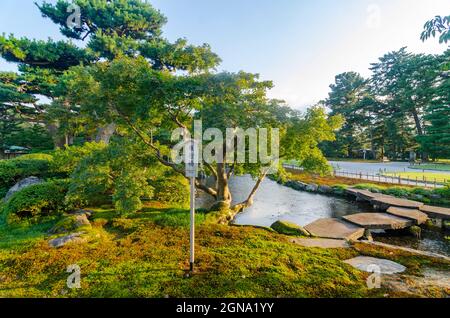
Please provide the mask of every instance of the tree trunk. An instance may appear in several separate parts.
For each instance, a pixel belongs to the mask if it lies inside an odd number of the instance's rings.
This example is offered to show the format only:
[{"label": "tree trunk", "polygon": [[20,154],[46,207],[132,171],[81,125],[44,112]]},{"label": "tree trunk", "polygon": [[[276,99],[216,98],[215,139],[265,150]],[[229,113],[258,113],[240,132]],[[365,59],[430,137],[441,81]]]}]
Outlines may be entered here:
[{"label": "tree trunk", "polygon": [[66,142],[65,136],[63,137],[61,137],[58,133],[58,125],[53,123],[48,123],[47,122],[46,127],[49,133],[53,140],[55,149],[59,148],[63,148],[65,146]]},{"label": "tree trunk", "polygon": [[[416,127],[417,133],[419,137],[424,135],[423,128],[420,119],[416,110],[417,109],[413,109],[412,112],[412,113]],[[421,156],[421,160],[422,162],[426,162],[430,159],[429,158],[428,154],[422,151],[420,154]]]},{"label": "tree trunk", "polygon": [[231,193],[229,189],[229,182],[226,169],[225,168],[225,164],[223,163],[218,163],[217,166],[217,196],[216,200],[219,202],[223,202],[229,205],[231,205],[232,198]]},{"label": "tree trunk", "polygon": [[95,139],[96,142],[103,142],[107,144],[108,144],[111,138],[114,134],[116,130],[116,124],[114,123],[110,123],[110,124],[98,128],[97,133]]}]

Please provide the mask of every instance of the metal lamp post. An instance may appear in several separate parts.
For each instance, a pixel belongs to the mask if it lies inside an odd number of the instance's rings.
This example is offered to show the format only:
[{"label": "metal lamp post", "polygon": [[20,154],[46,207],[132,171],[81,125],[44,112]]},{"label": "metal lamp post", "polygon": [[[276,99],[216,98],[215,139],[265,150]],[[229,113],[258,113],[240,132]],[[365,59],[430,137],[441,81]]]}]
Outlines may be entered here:
[{"label": "metal lamp post", "polygon": [[188,177],[190,181],[190,270],[191,274],[194,270],[195,256],[195,197],[195,178],[197,177],[198,169],[198,147],[197,142],[193,139],[189,139],[186,144],[184,153],[185,155],[185,171],[186,177]]}]

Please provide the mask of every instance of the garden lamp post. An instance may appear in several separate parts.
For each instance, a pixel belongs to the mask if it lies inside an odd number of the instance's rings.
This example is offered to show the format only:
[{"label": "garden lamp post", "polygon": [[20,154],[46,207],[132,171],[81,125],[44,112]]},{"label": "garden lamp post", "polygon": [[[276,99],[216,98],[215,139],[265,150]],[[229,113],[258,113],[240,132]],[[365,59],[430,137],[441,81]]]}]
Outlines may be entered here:
[{"label": "garden lamp post", "polygon": [[192,273],[194,269],[195,255],[195,196],[195,178],[197,177],[198,169],[198,147],[197,142],[193,139],[189,139],[186,144],[185,149],[185,169],[186,177],[188,177],[190,182],[190,272]]}]

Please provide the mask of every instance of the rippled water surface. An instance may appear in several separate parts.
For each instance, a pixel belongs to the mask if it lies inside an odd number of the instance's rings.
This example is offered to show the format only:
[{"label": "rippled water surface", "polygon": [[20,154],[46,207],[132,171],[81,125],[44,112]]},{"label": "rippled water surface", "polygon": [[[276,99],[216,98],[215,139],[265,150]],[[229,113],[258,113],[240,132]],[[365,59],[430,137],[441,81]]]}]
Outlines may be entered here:
[{"label": "rippled water surface", "polygon": [[[235,224],[248,225],[269,226],[277,220],[286,220],[304,226],[320,218],[339,217],[346,215],[364,212],[373,212],[372,207],[366,203],[361,203],[341,198],[334,197],[298,191],[278,184],[272,180],[266,179],[260,187],[255,197],[254,204],[236,217]],[[382,236],[375,236],[375,239],[388,243],[393,244],[450,255],[450,244],[445,238],[445,233],[437,231],[427,231],[423,233],[422,240],[418,240],[410,236],[395,234],[395,236],[390,236],[385,234]],[[254,181],[248,176],[236,177],[230,180],[230,188],[233,195],[233,203],[237,203],[245,200],[254,184]],[[197,202],[199,206],[204,206],[211,202],[204,196],[201,196]]]}]

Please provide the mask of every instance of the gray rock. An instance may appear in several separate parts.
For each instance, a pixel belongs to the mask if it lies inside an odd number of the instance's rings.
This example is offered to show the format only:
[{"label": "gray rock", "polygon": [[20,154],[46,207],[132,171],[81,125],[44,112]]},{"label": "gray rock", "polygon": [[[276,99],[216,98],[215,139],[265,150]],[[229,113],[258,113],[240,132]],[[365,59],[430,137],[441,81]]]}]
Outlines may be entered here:
[{"label": "gray rock", "polygon": [[288,181],[285,185],[295,190],[304,190],[306,186],[307,185],[301,182],[295,181]]},{"label": "gray rock", "polygon": [[322,185],[318,187],[318,191],[321,193],[327,194],[333,192],[333,190],[330,186],[324,185]]},{"label": "gray rock", "polygon": [[53,226],[49,232],[49,233],[54,234],[58,234],[69,233],[73,231],[80,230],[81,227],[89,228],[91,227],[91,223],[90,223],[86,214],[73,214],[67,216],[63,218],[57,223]]},{"label": "gray rock", "polygon": [[14,193],[18,192],[23,189],[30,186],[35,184],[39,184],[43,182],[42,180],[36,177],[32,176],[21,180],[18,182],[12,187],[9,190],[4,198],[4,201],[7,201]]},{"label": "gray rock", "polygon": [[372,272],[378,272],[381,274],[393,274],[400,273],[404,272],[407,268],[402,265],[389,260],[363,256],[359,256],[345,261],[344,262],[362,271],[374,273]]},{"label": "gray rock", "polygon": [[78,232],[61,237],[53,239],[48,242],[51,247],[58,248],[64,246],[69,243],[83,243],[87,241],[85,239],[81,237],[86,232]]},{"label": "gray rock", "polygon": [[92,210],[88,210],[81,209],[77,210],[68,212],[69,215],[84,215],[88,218],[90,218],[92,216],[93,212]]},{"label": "gray rock", "polygon": [[424,196],[419,194],[415,194],[414,197],[414,199],[419,200],[423,200],[424,198]]},{"label": "gray rock", "polygon": [[343,195],[345,194],[345,190],[339,187],[333,187],[332,190],[333,194],[338,195]]},{"label": "gray rock", "polygon": [[431,194],[430,197],[431,199],[435,199],[438,200],[442,198],[442,196],[438,194]]},{"label": "gray rock", "polygon": [[319,186],[316,184],[309,184],[306,188],[305,187],[306,191],[312,192],[316,192],[318,190]]}]

